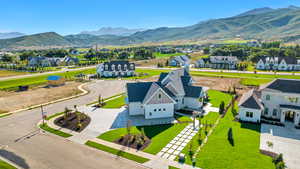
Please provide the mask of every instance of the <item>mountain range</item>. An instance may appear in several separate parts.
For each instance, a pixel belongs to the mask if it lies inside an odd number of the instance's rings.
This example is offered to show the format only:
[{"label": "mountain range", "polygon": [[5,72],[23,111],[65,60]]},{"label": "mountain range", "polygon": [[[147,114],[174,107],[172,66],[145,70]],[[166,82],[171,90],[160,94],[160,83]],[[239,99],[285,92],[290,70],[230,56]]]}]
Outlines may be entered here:
[{"label": "mountain range", "polygon": [[282,40],[285,42],[300,42],[300,8],[295,6],[288,6],[290,7],[274,9],[268,7],[255,9],[248,11],[232,17],[208,20],[190,26],[182,27],[164,27],[153,29],[137,31],[137,32],[127,35],[122,34],[127,31],[116,31],[112,28],[99,29],[99,31],[83,32],[79,34],[73,35],[62,36],[54,32],[43,33],[39,34],[31,35],[8,39],[0,39],[0,48],[12,48],[38,46],[70,46],[85,47],[97,44],[100,45],[122,45],[135,44],[147,42],[160,42],[180,40],[187,40],[198,41],[210,39],[215,40],[231,39],[236,37],[240,37],[243,39],[278,40]]},{"label": "mountain range", "polygon": [[5,39],[14,38],[22,36],[25,36],[25,34],[18,32],[0,32],[0,39]]},{"label": "mountain range", "polygon": [[83,31],[79,34],[86,34],[98,36],[101,35],[111,35],[124,36],[128,36],[133,34],[137,32],[143,31],[146,29],[131,29],[120,27],[113,28],[111,27],[103,27],[98,30],[94,31]]}]

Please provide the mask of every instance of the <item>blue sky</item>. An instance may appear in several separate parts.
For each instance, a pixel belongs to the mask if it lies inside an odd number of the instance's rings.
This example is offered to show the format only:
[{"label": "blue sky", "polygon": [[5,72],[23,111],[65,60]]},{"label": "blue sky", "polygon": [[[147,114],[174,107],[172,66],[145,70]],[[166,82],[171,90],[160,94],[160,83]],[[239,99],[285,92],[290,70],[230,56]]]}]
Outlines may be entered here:
[{"label": "blue sky", "polygon": [[292,5],[300,6],[300,0],[1,0],[0,15],[0,32],[17,31],[29,34],[52,31],[65,35],[70,34],[78,33],[84,30],[95,30],[101,27],[107,27],[148,28],[153,28],[165,26],[171,27],[178,26],[185,26],[197,23],[204,20],[216,18],[232,16],[254,8],[267,7],[265,6],[276,8]]}]

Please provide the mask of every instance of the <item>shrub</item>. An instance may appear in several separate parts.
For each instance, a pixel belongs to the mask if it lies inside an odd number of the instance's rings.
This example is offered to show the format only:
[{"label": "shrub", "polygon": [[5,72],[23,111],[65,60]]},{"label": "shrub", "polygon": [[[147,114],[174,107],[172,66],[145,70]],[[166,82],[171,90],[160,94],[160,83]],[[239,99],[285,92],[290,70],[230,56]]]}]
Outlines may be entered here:
[{"label": "shrub", "polygon": [[229,142],[232,146],[234,146],[234,142],[233,135],[232,128],[229,128],[228,132],[228,136],[227,137],[229,138],[227,138]]},{"label": "shrub", "polygon": [[226,102],[222,101],[219,106],[219,114],[223,114],[224,112],[225,107],[225,103]]}]

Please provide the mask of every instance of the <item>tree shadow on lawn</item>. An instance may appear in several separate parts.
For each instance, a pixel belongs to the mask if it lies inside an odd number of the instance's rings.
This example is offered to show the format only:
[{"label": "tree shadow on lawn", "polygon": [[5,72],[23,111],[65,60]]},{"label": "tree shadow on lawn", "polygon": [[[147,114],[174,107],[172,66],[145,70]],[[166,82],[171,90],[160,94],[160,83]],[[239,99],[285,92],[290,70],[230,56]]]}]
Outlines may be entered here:
[{"label": "tree shadow on lawn", "polygon": [[5,158],[10,161],[25,169],[29,169],[30,168],[28,164],[27,164],[25,159],[12,152],[2,149],[0,151],[0,157],[1,155],[4,159]]},{"label": "tree shadow on lawn", "polygon": [[243,128],[255,131],[260,133],[261,128],[261,124],[252,123],[240,122],[241,124],[241,128]]},{"label": "tree shadow on lawn", "polygon": [[142,131],[142,128],[144,128],[145,135],[150,139],[161,133],[170,128],[174,125],[176,124],[162,124],[164,125],[160,125],[146,126],[137,126],[136,128],[141,131]]}]

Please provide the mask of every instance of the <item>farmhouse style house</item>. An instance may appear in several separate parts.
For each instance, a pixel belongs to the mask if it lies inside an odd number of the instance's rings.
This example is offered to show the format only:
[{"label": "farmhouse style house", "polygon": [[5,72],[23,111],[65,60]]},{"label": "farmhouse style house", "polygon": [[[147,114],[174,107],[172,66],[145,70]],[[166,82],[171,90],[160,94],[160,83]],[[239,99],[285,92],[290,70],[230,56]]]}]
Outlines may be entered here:
[{"label": "farmhouse style house", "polygon": [[62,66],[75,65],[79,63],[79,59],[78,58],[74,58],[69,56],[67,56],[63,58],[50,58],[42,56],[38,56],[36,57],[30,57],[28,62],[28,66],[33,67],[49,67]]},{"label": "farmhouse style house", "polygon": [[260,59],[256,65],[256,69],[261,70],[272,70],[287,71],[291,71],[300,70],[300,60],[297,60],[297,58],[291,57],[267,57],[263,59]]},{"label": "farmhouse style house", "polygon": [[101,63],[101,64],[97,66],[97,74],[101,77],[123,77],[134,76],[135,74],[135,64],[127,61],[109,61],[111,62],[107,62]]},{"label": "farmhouse style house", "polygon": [[195,66],[195,67],[200,68],[204,68],[221,69],[236,69],[239,62],[238,58],[235,56],[211,56],[208,58],[202,58],[196,61]]},{"label": "farmhouse style house", "polygon": [[146,119],[165,118],[169,117],[173,117],[174,111],[179,110],[196,110],[200,111],[202,108],[203,102],[202,98],[206,95],[203,87],[193,86],[192,83],[193,82],[191,77],[189,74],[188,68],[184,68],[176,70],[169,73],[161,73],[158,81],[154,82],[147,82],[127,83],[127,100],[129,115],[143,115]]},{"label": "farmhouse style house", "polygon": [[181,56],[176,56],[172,58],[169,62],[169,66],[179,67],[184,66],[190,64],[190,58],[189,60],[188,56],[184,55],[179,55]]},{"label": "farmhouse style house", "polygon": [[240,101],[239,106],[239,116],[240,120],[244,121],[255,122],[260,122],[264,120],[268,120],[275,121],[279,123],[292,122],[295,126],[299,126],[300,116],[300,80],[277,79],[264,86],[262,86],[259,90],[255,91],[256,90],[251,90],[243,95]]}]

